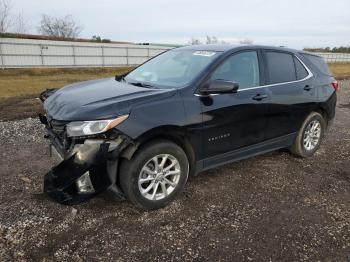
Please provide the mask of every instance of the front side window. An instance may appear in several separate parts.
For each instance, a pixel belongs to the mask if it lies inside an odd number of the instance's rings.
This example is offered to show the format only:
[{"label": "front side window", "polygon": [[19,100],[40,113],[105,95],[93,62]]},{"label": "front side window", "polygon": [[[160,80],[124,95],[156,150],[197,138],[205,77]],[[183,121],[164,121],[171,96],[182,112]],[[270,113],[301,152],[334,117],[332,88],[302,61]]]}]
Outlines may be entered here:
[{"label": "front side window", "polygon": [[266,53],[267,63],[269,74],[269,82],[270,84],[274,84],[295,81],[296,79],[296,72],[294,63],[293,56],[290,54],[279,52],[267,51]]},{"label": "front side window", "polygon": [[212,62],[215,58],[221,54],[221,52],[213,51],[180,50],[172,50],[164,53],[145,63],[128,74],[125,78],[126,82],[132,83],[139,82],[156,87],[165,88],[176,88],[181,87],[189,83]]},{"label": "front side window", "polygon": [[211,77],[212,80],[224,80],[236,82],[239,84],[239,88],[241,89],[259,86],[260,85],[259,70],[258,56],[256,51],[246,51],[248,52],[243,52],[233,55],[223,62],[214,72]]}]

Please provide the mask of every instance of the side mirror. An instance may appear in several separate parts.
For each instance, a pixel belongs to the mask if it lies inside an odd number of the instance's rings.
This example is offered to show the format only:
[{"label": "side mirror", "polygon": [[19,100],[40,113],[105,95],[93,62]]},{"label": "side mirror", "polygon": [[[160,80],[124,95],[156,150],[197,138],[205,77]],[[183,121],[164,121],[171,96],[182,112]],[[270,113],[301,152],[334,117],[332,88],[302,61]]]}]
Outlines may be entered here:
[{"label": "side mirror", "polygon": [[116,81],[120,82],[128,73],[127,73],[120,75],[116,75],[115,78]]},{"label": "side mirror", "polygon": [[217,94],[232,93],[236,93],[239,87],[239,84],[236,82],[229,81],[225,80],[210,80],[201,87],[200,92],[200,93],[204,95]]}]

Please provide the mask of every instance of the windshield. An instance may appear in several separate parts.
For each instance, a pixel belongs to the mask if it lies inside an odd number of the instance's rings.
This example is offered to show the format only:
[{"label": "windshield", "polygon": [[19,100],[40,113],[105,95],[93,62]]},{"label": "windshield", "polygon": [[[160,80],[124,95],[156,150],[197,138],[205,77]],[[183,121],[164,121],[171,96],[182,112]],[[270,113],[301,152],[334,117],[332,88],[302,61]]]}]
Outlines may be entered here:
[{"label": "windshield", "polygon": [[187,84],[195,78],[213,59],[219,55],[219,52],[207,51],[185,50],[171,50],[156,57],[137,68],[128,74],[125,78],[126,82],[143,86],[160,86],[163,88],[175,88],[183,86]]}]

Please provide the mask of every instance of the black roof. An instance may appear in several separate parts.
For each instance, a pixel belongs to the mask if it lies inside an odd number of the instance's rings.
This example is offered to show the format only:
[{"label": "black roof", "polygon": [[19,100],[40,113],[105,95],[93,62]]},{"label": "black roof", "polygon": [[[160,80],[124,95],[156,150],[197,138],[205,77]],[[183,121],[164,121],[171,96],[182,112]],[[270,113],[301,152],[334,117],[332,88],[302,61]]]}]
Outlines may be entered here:
[{"label": "black roof", "polygon": [[227,51],[240,47],[240,45],[236,45],[220,44],[208,44],[206,45],[191,45],[178,48],[179,49],[195,50],[202,51],[212,51],[223,52]]},{"label": "black roof", "polygon": [[250,45],[240,44],[236,45],[230,44],[209,44],[207,45],[192,45],[181,47],[175,49],[188,50],[209,51],[224,52],[233,50],[238,49],[242,49],[251,47],[252,48],[272,49],[275,50],[286,51],[294,53],[308,53],[308,52],[300,50],[293,49],[281,47],[272,46],[258,45]]}]

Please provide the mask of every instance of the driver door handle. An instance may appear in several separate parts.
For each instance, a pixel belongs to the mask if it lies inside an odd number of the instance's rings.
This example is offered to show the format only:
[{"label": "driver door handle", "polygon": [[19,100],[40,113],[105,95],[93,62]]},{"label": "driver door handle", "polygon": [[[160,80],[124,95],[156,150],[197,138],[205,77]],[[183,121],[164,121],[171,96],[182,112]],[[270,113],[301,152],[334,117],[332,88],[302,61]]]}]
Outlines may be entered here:
[{"label": "driver door handle", "polygon": [[306,85],[304,88],[304,90],[309,91],[313,89],[313,87],[309,85]]},{"label": "driver door handle", "polygon": [[253,97],[252,98],[253,100],[260,101],[267,98],[268,96],[265,94],[258,94]]}]

